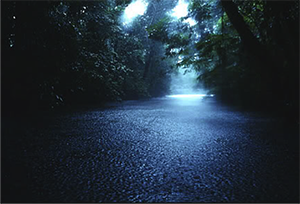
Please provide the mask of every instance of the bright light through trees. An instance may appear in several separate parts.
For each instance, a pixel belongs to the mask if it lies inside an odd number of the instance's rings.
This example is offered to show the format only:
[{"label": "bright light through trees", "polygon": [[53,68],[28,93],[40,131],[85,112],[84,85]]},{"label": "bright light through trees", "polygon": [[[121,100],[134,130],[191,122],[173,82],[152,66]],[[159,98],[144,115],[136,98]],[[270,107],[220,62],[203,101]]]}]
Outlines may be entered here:
[{"label": "bright light through trees", "polygon": [[137,16],[142,15],[146,12],[147,8],[147,7],[149,3],[144,0],[136,0],[129,4],[126,8],[123,15],[123,25],[127,25],[131,23]]},{"label": "bright light through trees", "polygon": [[193,18],[189,18],[184,21],[182,22],[189,23],[190,26],[193,26],[197,24],[197,20],[196,22]]},{"label": "bright light through trees", "polygon": [[[184,0],[179,0],[178,3],[174,9],[171,10],[173,11],[169,14],[173,17],[177,19],[179,19],[183,17],[186,17],[188,14],[188,9],[189,3]],[[197,24],[197,23],[193,18],[189,18],[187,19],[182,22],[187,23],[191,26],[193,26]]]},{"label": "bright light through trees", "polygon": [[178,4],[176,6],[172,11],[171,16],[178,18],[178,19],[184,17],[188,15],[188,4],[190,3],[186,2],[184,1],[186,0],[179,0]]}]

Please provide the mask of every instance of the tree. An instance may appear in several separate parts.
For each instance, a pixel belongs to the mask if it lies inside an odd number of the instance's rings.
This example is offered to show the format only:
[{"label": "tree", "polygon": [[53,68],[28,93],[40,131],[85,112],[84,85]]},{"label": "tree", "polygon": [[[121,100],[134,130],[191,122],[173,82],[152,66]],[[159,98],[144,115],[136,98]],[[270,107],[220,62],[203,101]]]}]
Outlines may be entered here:
[{"label": "tree", "polygon": [[[6,103],[12,106],[20,107],[20,110],[33,110],[54,108],[85,103],[103,103],[109,101],[147,97],[166,93],[168,77],[166,73],[160,71],[163,64],[151,61],[152,65],[147,68],[148,74],[145,68],[145,61],[150,58],[150,44],[155,46],[151,49],[157,51],[161,45],[155,45],[159,42],[148,43],[148,37],[144,27],[152,16],[138,18],[130,30],[120,24],[120,18],[130,1],[111,1],[105,0],[90,2],[86,1],[64,2],[5,2],[7,9],[4,9],[4,36],[2,40],[5,59],[3,63],[3,70],[4,78],[3,85]],[[163,91],[155,91],[157,86],[161,86]],[[160,53],[153,55],[160,58]],[[153,4],[160,3],[153,0]]]}]

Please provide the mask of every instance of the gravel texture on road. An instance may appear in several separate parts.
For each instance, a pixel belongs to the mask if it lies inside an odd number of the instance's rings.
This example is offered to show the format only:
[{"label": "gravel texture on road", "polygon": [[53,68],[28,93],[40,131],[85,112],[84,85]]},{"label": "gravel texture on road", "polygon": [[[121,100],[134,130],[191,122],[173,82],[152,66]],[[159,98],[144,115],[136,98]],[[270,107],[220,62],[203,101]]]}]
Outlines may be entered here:
[{"label": "gravel texture on road", "polygon": [[275,139],[293,137],[298,131],[287,128],[280,119],[246,111],[242,111],[219,104],[212,98],[186,99],[170,98],[166,97],[143,101],[129,101],[103,108],[67,112],[41,117],[29,122],[11,124],[8,120],[2,123],[2,197],[3,201],[26,202],[299,202],[299,146],[292,148],[281,139]]}]

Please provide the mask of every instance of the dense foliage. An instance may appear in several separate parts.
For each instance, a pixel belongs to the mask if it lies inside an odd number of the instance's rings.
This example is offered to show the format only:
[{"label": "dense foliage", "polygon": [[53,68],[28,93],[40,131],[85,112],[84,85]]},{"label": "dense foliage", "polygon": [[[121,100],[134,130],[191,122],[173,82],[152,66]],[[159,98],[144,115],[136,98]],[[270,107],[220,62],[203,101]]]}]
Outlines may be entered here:
[{"label": "dense foliage", "polygon": [[[268,1],[264,0],[250,1],[216,1],[190,0],[188,15],[176,21],[168,14],[176,5],[178,1],[160,0],[148,0],[148,7],[146,13],[134,20],[133,25],[122,25],[120,20],[125,8],[133,1],[127,0],[101,0],[97,1],[56,1],[34,2],[30,1],[2,2],[2,95],[4,105],[22,109],[53,108],[69,105],[100,103],[116,100],[161,96],[169,92],[171,67],[194,69],[199,73],[198,80],[221,99],[242,105],[264,108],[282,108],[288,112],[298,113],[299,87],[299,1]],[[185,22],[191,17],[197,22],[194,26]]]},{"label": "dense foliage", "polygon": [[174,32],[165,32],[169,29],[174,28],[174,23],[167,19],[163,19],[152,27],[150,31],[154,39],[159,39],[166,44],[166,55],[173,58],[180,57],[178,67],[192,67],[199,71],[199,80],[222,100],[248,107],[268,109],[281,109],[289,115],[297,116],[299,101],[299,1],[211,1],[191,0],[189,8],[189,15],[181,19],[182,21],[193,16],[197,21],[197,25],[193,26],[177,23],[177,27]]},{"label": "dense foliage", "polygon": [[163,48],[161,43],[149,40],[145,28],[155,21],[154,17],[159,11],[148,9],[151,15],[143,16],[136,19],[133,26],[129,28],[121,24],[120,19],[126,7],[131,1],[120,1],[103,0],[99,1],[81,1],[49,2],[31,1],[3,2],[2,12],[2,49],[3,53],[2,68],[2,86],[4,105],[16,108],[24,109],[54,108],[69,105],[100,103],[117,100],[132,99],[163,95],[167,93],[169,80],[168,71],[168,64],[160,60]]}]

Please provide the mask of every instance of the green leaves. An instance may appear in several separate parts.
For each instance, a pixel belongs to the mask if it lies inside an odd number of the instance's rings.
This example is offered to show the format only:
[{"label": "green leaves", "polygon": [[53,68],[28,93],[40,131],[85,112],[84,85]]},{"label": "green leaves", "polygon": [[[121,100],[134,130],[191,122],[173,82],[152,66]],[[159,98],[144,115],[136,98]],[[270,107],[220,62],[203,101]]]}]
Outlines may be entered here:
[{"label": "green leaves", "polygon": [[158,40],[165,41],[167,38],[168,34],[167,29],[168,25],[171,20],[170,17],[164,17],[156,23],[152,25],[149,26],[146,30],[148,33],[149,38]]}]

